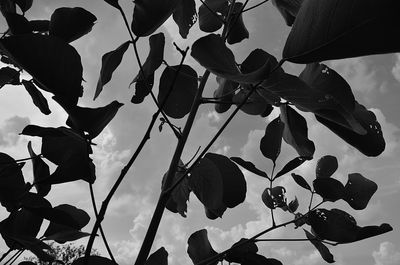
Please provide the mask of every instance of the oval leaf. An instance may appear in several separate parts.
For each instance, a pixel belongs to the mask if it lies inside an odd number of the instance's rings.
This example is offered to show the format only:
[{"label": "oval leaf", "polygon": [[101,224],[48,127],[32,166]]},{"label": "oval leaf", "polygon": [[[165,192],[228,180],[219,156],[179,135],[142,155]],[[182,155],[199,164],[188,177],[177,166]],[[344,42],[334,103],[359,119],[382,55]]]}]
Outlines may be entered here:
[{"label": "oval leaf", "polygon": [[316,170],[316,178],[328,178],[337,170],[338,166],[338,162],[336,157],[335,156],[327,155],[322,157],[317,161]]},{"label": "oval leaf", "polygon": [[27,91],[30,95],[34,104],[38,107],[41,112],[46,115],[49,115],[51,112],[49,108],[48,103],[46,99],[43,95],[36,87],[33,82],[22,80],[22,83]]},{"label": "oval leaf", "polygon": [[227,36],[227,42],[232,45],[232,44],[239,43],[245,39],[249,39],[249,33],[245,25],[244,24],[242,13],[243,9],[243,3],[239,2],[235,2],[234,4],[233,11],[232,11],[230,23],[228,24],[228,28],[229,30]]},{"label": "oval leaf", "polygon": [[204,0],[204,4],[200,5],[199,10],[199,27],[202,31],[210,33],[218,30],[222,27],[224,19],[225,14],[228,10],[228,1],[224,0],[214,0],[212,1],[208,0]]},{"label": "oval leaf", "polygon": [[365,209],[369,201],[378,188],[377,184],[371,180],[368,179],[358,173],[353,173],[348,175],[348,180],[345,186],[344,196],[344,200],[354,209],[359,210]]},{"label": "oval leaf", "polygon": [[339,181],[335,179],[329,178],[318,178],[313,181],[313,185],[315,192],[321,196],[325,201],[329,201],[334,202],[340,199],[344,198],[345,191],[344,188],[343,184]]},{"label": "oval leaf", "polygon": [[50,192],[51,188],[51,184],[41,183],[41,181],[46,179],[50,177],[50,171],[49,166],[40,158],[41,157],[36,155],[32,148],[31,141],[29,141],[28,144],[28,149],[29,153],[32,158],[33,171],[33,175],[34,185],[36,189],[38,194],[43,197],[47,195]]},{"label": "oval leaf", "polygon": [[301,157],[296,157],[290,161],[276,174],[275,179],[295,169],[306,161],[308,159]]},{"label": "oval leaf", "polygon": [[266,128],[265,133],[260,142],[260,149],[263,155],[267,158],[271,160],[275,165],[275,162],[281,151],[281,146],[284,129],[285,125],[284,124],[281,120],[280,117],[277,117],[268,124]]},{"label": "oval leaf", "polygon": [[[208,239],[207,232],[206,228],[193,233],[188,239],[188,245],[187,252],[193,263],[194,264],[196,264],[206,259],[214,256],[218,254],[212,247]],[[213,263],[217,265],[217,262]]]},{"label": "oval leaf", "polygon": [[314,246],[318,251],[323,259],[327,262],[329,263],[333,263],[335,262],[334,259],[333,255],[332,255],[327,247],[319,240],[312,234],[306,230],[303,229],[305,233],[307,238]]},{"label": "oval leaf", "polygon": [[173,19],[178,26],[179,28],[179,32],[182,38],[186,39],[190,29],[196,22],[197,20],[197,16],[195,2],[194,0],[187,0],[183,1],[180,1],[180,2],[173,13]]},{"label": "oval leaf", "polygon": [[267,174],[263,171],[256,168],[254,164],[239,157],[230,157],[230,159],[234,161],[234,162],[238,164],[247,170],[255,174],[268,179],[269,178]]},{"label": "oval leaf", "polygon": [[310,186],[305,179],[301,176],[294,173],[291,174],[291,175],[294,180],[297,184],[305,189],[309,190],[310,191],[311,191],[311,187]]}]

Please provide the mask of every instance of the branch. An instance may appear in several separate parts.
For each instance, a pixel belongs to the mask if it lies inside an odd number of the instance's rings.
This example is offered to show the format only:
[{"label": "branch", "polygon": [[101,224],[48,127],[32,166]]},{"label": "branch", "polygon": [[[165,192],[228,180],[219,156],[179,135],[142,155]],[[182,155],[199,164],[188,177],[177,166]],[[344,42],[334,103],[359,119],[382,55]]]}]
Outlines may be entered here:
[{"label": "branch", "polygon": [[243,10],[242,13],[246,12],[258,7],[259,6],[260,6],[269,1],[270,0],[265,0],[255,5]]}]

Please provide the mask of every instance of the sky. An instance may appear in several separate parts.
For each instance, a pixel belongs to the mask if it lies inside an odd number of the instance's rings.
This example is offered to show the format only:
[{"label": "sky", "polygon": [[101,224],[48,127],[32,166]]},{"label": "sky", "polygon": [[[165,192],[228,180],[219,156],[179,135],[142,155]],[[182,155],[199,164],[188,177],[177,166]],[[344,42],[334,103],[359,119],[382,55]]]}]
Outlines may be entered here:
[{"label": "sky", "polygon": [[[398,209],[400,182],[400,122],[398,102],[400,95],[400,54],[387,54],[325,62],[344,77],[351,86],[357,100],[375,113],[381,125],[386,142],[386,151],[376,159],[366,157],[339,138],[308,114],[303,114],[307,119],[310,139],[316,144],[315,159],[302,165],[293,172],[304,176],[310,183],[315,176],[315,161],[326,154],[338,157],[339,168],[334,177],[345,184],[349,173],[357,172],[376,182],[379,188],[364,211],[355,211],[344,203],[326,204],[328,208],[340,208],[352,214],[361,226],[390,223],[394,230],[386,234],[355,243],[330,247],[338,265],[391,265],[400,264],[400,238],[399,229],[400,217]],[[97,22],[89,34],[72,43],[81,55],[84,71],[84,94],[79,102],[79,106],[102,106],[116,99],[125,104],[111,123],[95,140],[97,144],[92,157],[96,166],[97,181],[94,185],[98,206],[136,148],[145,131],[156,108],[148,98],[141,105],[133,105],[130,101],[134,91],[127,87],[139,71],[131,49],[126,53],[121,65],[96,101],[92,101],[101,65],[101,55],[118,47],[129,38],[118,11],[102,1],[52,0],[35,0],[32,9],[25,15],[30,19],[47,19],[56,8],[64,6],[81,6],[97,16]],[[162,175],[166,172],[177,141],[168,126],[160,132],[155,126],[150,139],[111,202],[103,226],[110,244],[120,265],[133,264],[160,192]],[[187,238],[195,231],[206,228],[212,245],[216,251],[223,251],[241,238],[251,236],[271,225],[269,210],[262,204],[261,195],[268,183],[247,171],[243,171],[247,181],[247,197],[243,204],[226,212],[222,219],[208,220],[200,203],[195,196],[191,195],[186,219],[166,210],[152,251],[164,246],[169,253],[169,264],[183,265],[192,264],[186,252]],[[66,115],[59,106],[50,100],[51,94],[45,94],[49,101],[52,114],[46,117],[35,108],[23,87],[5,86],[0,91],[0,150],[17,159],[28,157],[26,145],[31,140],[36,151],[40,151],[40,140],[17,135],[28,124],[59,127],[65,125]],[[254,117],[240,112],[210,151],[230,156],[239,156],[254,163],[258,167],[269,173],[273,165],[263,157],[259,149],[259,143],[267,124],[279,114],[275,109],[268,118]],[[250,39],[230,47],[239,63],[254,49],[261,48],[280,59],[283,46],[290,30],[277,10],[269,2],[244,15],[244,22],[250,33]],[[259,244],[260,253],[281,260],[283,264],[304,265],[326,264],[309,242],[269,242]],[[204,105],[197,116],[182,157],[183,162],[189,161],[199,147],[204,147],[225,120],[229,113],[217,114],[211,105]],[[88,183],[81,181],[54,186],[48,197],[54,207],[65,202],[84,209],[92,216],[91,221],[84,231],[90,232],[94,219],[90,201]],[[176,24],[169,18],[157,32],[163,32],[166,37],[165,59],[170,65],[179,64],[179,54],[171,45],[175,41],[181,48],[190,47],[194,40],[207,34],[200,31],[197,24],[193,27],[187,40],[180,39]],[[288,176],[283,176],[278,184],[286,188],[289,201],[296,196],[300,202],[300,209],[307,209],[308,195]],[[290,226],[271,232],[266,238],[304,238],[302,231]],[[277,167],[279,168],[296,156],[295,150],[284,143]],[[142,39],[138,42],[141,58],[145,60],[148,50],[148,40]],[[288,73],[299,74],[304,66],[285,63],[284,68]],[[205,90],[206,96],[211,96],[216,87],[215,76],[211,76]],[[292,216],[277,209],[275,216],[278,223],[290,220]],[[120,0],[129,20],[133,9],[131,1]],[[204,71],[189,55],[185,62],[193,66],[200,75]],[[32,177],[31,164],[27,163],[23,170],[28,182]],[[93,246],[106,256],[102,242],[99,237]],[[0,33],[7,29],[4,19],[0,17]],[[178,126],[183,127],[186,118],[172,121]],[[0,209],[0,219],[7,217],[6,209]],[[8,249],[0,241],[0,254]],[[160,69],[156,74],[156,81],[160,76]],[[77,241],[85,245],[87,239]],[[251,0],[249,6],[259,2]],[[157,94],[157,82],[154,87]]]}]

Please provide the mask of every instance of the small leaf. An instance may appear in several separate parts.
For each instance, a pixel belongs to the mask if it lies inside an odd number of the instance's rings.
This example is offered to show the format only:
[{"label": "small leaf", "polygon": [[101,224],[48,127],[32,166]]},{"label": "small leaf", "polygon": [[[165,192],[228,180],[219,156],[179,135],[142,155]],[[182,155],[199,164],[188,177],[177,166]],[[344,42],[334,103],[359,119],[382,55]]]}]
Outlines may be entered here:
[{"label": "small leaf", "polygon": [[22,83],[27,91],[30,95],[32,99],[34,104],[38,107],[41,112],[46,115],[49,115],[51,112],[49,108],[48,103],[46,99],[43,95],[36,87],[33,82],[22,80]]},{"label": "small leaf", "polygon": [[203,4],[199,8],[199,28],[204,32],[210,33],[218,30],[222,27],[225,14],[228,10],[228,0],[216,0],[212,1],[208,0],[205,0]]},{"label": "small leaf", "polygon": [[118,9],[119,11],[121,8],[119,4],[119,0],[104,0],[105,2],[114,7]]},{"label": "small leaf", "polygon": [[368,179],[358,173],[353,173],[348,175],[348,180],[345,186],[344,195],[344,199],[353,209],[360,210],[365,209],[369,201],[378,188],[377,184],[371,180]]},{"label": "small leaf", "polygon": [[69,126],[73,129],[79,132],[85,132],[89,133],[88,138],[93,139],[97,137],[114,117],[117,113],[119,109],[123,104],[117,101],[114,101],[109,104],[103,107],[95,108],[88,108],[76,106],[67,111],[69,115],[68,119],[66,123]]},{"label": "small leaf", "polygon": [[289,106],[287,105],[281,105],[281,113],[280,117],[282,121],[285,125],[283,133],[283,137],[284,141],[293,147],[301,157],[312,158],[315,151],[315,146],[313,142],[308,139],[308,130],[306,121],[303,116],[302,116]]},{"label": "small leaf", "polygon": [[[193,233],[188,239],[188,245],[187,252],[193,263],[194,264],[196,264],[206,259],[216,255],[218,254],[212,247],[208,239],[207,232],[207,230],[203,229]],[[217,264],[217,260],[213,265]]]},{"label": "small leaf", "polygon": [[262,200],[267,207],[271,209],[273,209],[278,208],[276,207],[282,208],[287,206],[286,201],[287,203],[286,195],[285,197],[286,189],[281,186],[277,186],[272,188],[266,188],[262,194]]},{"label": "small leaf", "polygon": [[[159,88],[158,101],[162,104],[166,97],[166,101],[163,107],[163,109],[167,115],[173,118],[178,119],[182,118],[189,113],[195,97],[198,86],[197,79],[197,74],[194,69],[187,65],[182,65],[178,73],[179,66],[174,66],[165,68],[161,76]],[[178,75],[176,81],[175,78],[176,75]]]},{"label": "small leaf", "polygon": [[63,243],[74,241],[85,237],[89,237],[91,234],[89,233],[80,231],[75,229],[69,228],[65,228],[65,230],[46,236],[43,240],[50,240],[55,241],[60,244],[65,244]]},{"label": "small leaf", "polygon": [[40,157],[36,155],[32,148],[31,141],[29,141],[28,144],[28,150],[31,157],[35,157],[32,159],[33,171],[33,182],[38,194],[43,197],[47,195],[50,192],[51,186],[50,184],[41,183],[41,181],[46,179],[50,176],[50,172],[49,167]]},{"label": "small leaf", "polygon": [[127,41],[122,44],[116,49],[107,53],[102,56],[102,65],[101,67],[99,80],[98,80],[94,97],[95,100],[98,97],[102,90],[104,85],[108,83],[111,80],[113,72],[114,72],[121,62],[124,54],[128,48],[131,43],[130,41]]},{"label": "small leaf", "polygon": [[242,13],[243,7],[243,3],[239,2],[235,2],[234,4],[233,11],[232,11],[230,23],[228,25],[228,29],[229,29],[227,37],[227,42],[232,45],[232,44],[239,43],[243,40],[249,38],[249,33],[245,25],[244,24]]},{"label": "small leaf", "polygon": [[51,16],[49,28],[49,33],[51,36],[55,36],[62,39],[68,43],[73,41],[88,33],[92,30],[94,23],[97,19],[93,14],[86,10],[80,7],[76,7],[72,8],[68,7],[62,7],[55,10]]},{"label": "small leaf", "polygon": [[20,82],[20,73],[16,70],[12,68],[8,67],[2,67],[4,68],[0,68],[0,88],[7,84],[18,85]]},{"label": "small leaf", "polygon": [[288,209],[290,213],[295,213],[297,210],[299,206],[299,203],[297,197],[295,197],[295,199],[289,202],[288,207]]},{"label": "small leaf", "polygon": [[190,29],[196,22],[197,20],[197,16],[195,2],[194,0],[181,0],[177,7],[173,13],[173,18],[175,22],[178,26],[179,28],[179,32],[182,37],[182,38],[186,39]]},{"label": "small leaf", "polygon": [[238,244],[242,244],[243,241],[247,241],[249,239],[243,238],[231,246],[230,251],[225,254],[227,255],[223,258],[230,263],[234,262],[237,263],[242,263],[246,258],[246,256],[252,253],[254,254],[258,252],[258,248],[256,244],[252,241],[249,242],[244,244],[237,247]]},{"label": "small leaf", "polygon": [[265,158],[269,158],[274,164],[281,151],[281,146],[284,128],[285,126],[283,122],[281,121],[280,117],[277,117],[268,124],[265,130],[265,133],[260,142],[260,149]]},{"label": "small leaf", "polygon": [[324,200],[334,202],[344,197],[345,191],[343,184],[339,181],[335,179],[331,178],[318,178],[313,181],[313,185],[315,192],[321,196]]},{"label": "small leaf", "polygon": [[24,13],[29,10],[32,6],[33,0],[13,0],[19,7],[23,13]]},{"label": "small leaf", "polygon": [[[400,7],[398,1],[384,1],[374,0],[367,3],[362,0],[351,1],[343,0],[310,0],[303,3],[297,15],[292,29],[289,35],[284,48],[282,57],[292,62],[299,63],[306,63],[374,54],[391,53],[400,51],[399,40],[395,37],[398,30],[396,23],[396,17],[397,11]],[[357,47],[357,49],[350,49],[349,43],[353,47]]]},{"label": "small leaf", "polygon": [[305,189],[309,190],[310,191],[311,191],[311,187],[310,186],[305,179],[301,176],[294,173],[291,174],[291,175],[294,180],[297,184]]},{"label": "small leaf", "polygon": [[295,169],[306,161],[308,159],[301,157],[296,157],[290,161],[276,174],[275,179]]},{"label": "small leaf", "polygon": [[247,170],[257,175],[268,179],[269,178],[267,174],[263,171],[256,168],[254,164],[239,157],[230,157],[230,159],[234,161],[234,162],[238,164]]},{"label": "small leaf", "polygon": [[162,63],[164,55],[165,37],[163,33],[159,33],[154,35],[150,36],[149,41],[150,51],[148,56],[142,68],[143,72],[139,71],[139,73],[132,82],[136,82],[135,89],[135,94],[132,99],[131,102],[135,104],[141,103],[144,99],[151,91],[153,86],[154,80],[154,73],[159,67]]},{"label": "small leaf", "polygon": [[87,260],[86,259],[85,257],[82,257],[75,260],[71,265],[117,265],[116,263],[109,259],[104,257],[98,256],[89,256]]},{"label": "small leaf", "polygon": [[132,22],[131,27],[134,34],[139,37],[149,36],[155,31],[169,18],[176,8],[180,1],[181,0],[167,0],[160,2],[157,0],[136,0],[135,3]]},{"label": "small leaf", "polygon": [[168,252],[164,249],[166,248],[162,247],[160,248],[149,256],[145,263],[145,265],[168,265]]},{"label": "small leaf", "polygon": [[335,156],[327,155],[322,157],[317,161],[316,170],[316,178],[328,178],[337,170],[338,166],[338,162],[336,157]]},{"label": "small leaf", "polygon": [[335,262],[334,259],[333,255],[332,255],[327,247],[319,240],[312,234],[306,230],[303,229],[306,235],[306,236],[309,240],[314,246],[318,251],[323,259],[327,262],[329,263],[333,263]]}]

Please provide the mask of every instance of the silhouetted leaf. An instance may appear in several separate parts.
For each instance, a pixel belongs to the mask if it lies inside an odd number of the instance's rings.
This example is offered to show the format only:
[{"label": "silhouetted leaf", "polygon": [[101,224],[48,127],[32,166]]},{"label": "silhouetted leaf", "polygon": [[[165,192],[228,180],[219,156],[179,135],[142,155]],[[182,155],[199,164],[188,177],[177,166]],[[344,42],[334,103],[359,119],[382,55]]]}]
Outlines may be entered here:
[{"label": "silhouetted leaf", "polygon": [[353,209],[360,210],[365,209],[369,201],[378,188],[378,185],[373,181],[366,178],[358,173],[353,173],[348,175],[348,180],[345,186],[344,195],[344,200],[349,203],[349,204]]},{"label": "silhouetted leaf", "polygon": [[326,126],[332,131],[344,140],[349,144],[356,148],[365,155],[370,156],[377,156],[381,154],[384,150],[386,145],[383,136],[380,124],[376,119],[375,114],[356,102],[355,109],[353,113],[354,117],[361,125],[365,129],[367,133],[363,135],[357,133],[351,130],[317,115],[316,118],[319,122]]},{"label": "silhouetted leaf", "polygon": [[294,180],[297,184],[305,189],[309,190],[310,191],[311,191],[311,187],[310,186],[305,179],[301,176],[294,173],[291,174],[291,175]]},{"label": "silhouetted leaf", "polygon": [[128,48],[131,43],[130,41],[127,41],[122,44],[116,49],[107,53],[102,56],[102,64],[100,72],[100,75],[97,84],[95,93],[94,98],[95,99],[98,97],[102,90],[104,85],[108,83],[111,80],[113,72],[114,72],[121,62],[124,54]]},{"label": "silhouetted leaf", "polygon": [[215,104],[215,111],[218,113],[223,113],[229,110],[232,104],[226,103],[225,102],[232,102],[232,100],[234,96],[234,91],[238,88],[239,84],[228,79],[217,76],[216,75],[216,80],[218,84],[218,88],[214,91],[214,95],[213,93],[214,98],[218,98],[219,100],[224,101],[224,103],[219,103]]},{"label": "silhouetted leaf", "polygon": [[307,63],[326,60],[360,56],[374,54],[399,52],[399,39],[395,37],[398,29],[396,25],[396,12],[400,7],[398,1],[389,0],[385,1],[374,0],[367,3],[361,0],[354,1],[340,0],[331,1],[329,0],[310,0],[304,2],[297,15],[295,22],[287,40],[283,52],[283,58],[287,58],[289,61],[297,63]]},{"label": "silhouetted leaf", "polygon": [[75,130],[82,132],[87,132],[90,140],[98,136],[118,112],[119,108],[123,106],[123,104],[116,101],[114,101],[109,104],[103,107],[95,108],[88,108],[76,106],[69,110],[67,110],[69,116],[66,124]]},{"label": "silhouetted leaf", "polygon": [[393,229],[389,224],[385,223],[384,223],[379,226],[369,226],[361,227],[358,233],[358,237],[357,240],[361,240],[379,235],[392,231]]},{"label": "silhouetted leaf", "polygon": [[173,13],[173,18],[175,22],[178,26],[179,28],[179,32],[182,37],[182,38],[186,39],[190,29],[196,22],[197,20],[197,16],[195,2],[194,0],[181,0],[180,2]]},{"label": "silhouetted leaf", "polygon": [[282,265],[282,264],[279,260],[271,258],[267,258],[259,254],[253,253],[249,253],[246,257],[241,264],[244,265]]},{"label": "silhouetted leaf", "polygon": [[242,13],[243,3],[239,2],[235,2],[234,4],[233,11],[232,11],[230,23],[228,25],[228,29],[229,29],[227,37],[227,42],[230,44],[240,43],[243,40],[249,38],[249,33],[245,25],[244,24]]},{"label": "silhouetted leaf", "polygon": [[105,2],[118,9],[119,9],[121,8],[118,2],[120,0],[104,0]]},{"label": "silhouetted leaf", "polygon": [[30,9],[32,5],[33,1],[34,0],[13,0],[19,7],[23,13],[24,13]]},{"label": "silhouetted leaf", "polygon": [[30,95],[34,104],[38,107],[41,112],[46,115],[49,115],[51,112],[49,108],[48,103],[46,99],[43,95],[36,87],[33,82],[24,80],[22,80],[22,83],[27,91]]},{"label": "silhouetted leaf", "polygon": [[296,157],[290,161],[276,174],[275,179],[295,169],[302,164],[307,160],[307,158],[301,157]]},{"label": "silhouetted leaf", "polygon": [[[264,98],[255,91],[248,98],[245,104],[241,106],[241,110],[247,114],[252,115],[262,115],[260,116],[265,117],[267,116],[271,113],[273,109],[272,105],[267,102]],[[237,93],[233,96],[232,100],[235,104],[239,105],[243,102],[247,95],[251,91],[243,89]]]},{"label": "silhouetted leaf", "polygon": [[288,207],[288,211],[291,213],[295,213],[297,210],[299,206],[299,203],[297,198],[296,196],[294,200],[293,198],[293,200],[289,202]]},{"label": "silhouetted leaf", "polygon": [[281,208],[287,206],[286,202],[287,200],[285,195],[286,191],[285,187],[279,186],[275,186],[277,187],[270,188],[266,188],[263,192],[261,197],[263,202],[268,208],[273,209],[277,208],[277,207]]},{"label": "silhouetted leaf", "polygon": [[42,89],[52,93],[59,98],[62,103],[66,105],[75,105],[84,91],[81,85],[82,79],[82,68],[81,59],[75,48],[66,43],[62,40],[56,37],[40,35],[41,34],[30,34],[28,35],[21,35],[8,37],[0,40],[0,49],[7,54],[7,56],[17,63],[33,77],[35,83]]},{"label": "silhouetted leaf", "polygon": [[3,14],[9,27],[10,33],[13,35],[24,34],[28,34],[32,32],[32,30],[31,25],[30,25],[28,20],[22,15],[16,13],[4,12],[3,13]]},{"label": "silhouetted leaf", "polygon": [[33,32],[46,33],[49,31],[50,21],[48,20],[31,20],[30,19],[29,24]]},{"label": "silhouetted leaf", "polygon": [[221,28],[223,24],[224,16],[228,9],[228,0],[204,0],[205,4],[202,4],[199,8],[199,27],[201,31],[208,32],[213,32]]},{"label": "silhouetted leaf", "polygon": [[293,23],[300,8],[303,1],[304,0],[272,0],[272,3],[278,10],[282,15],[284,17],[285,21],[288,26],[292,26]]},{"label": "silhouetted leaf", "polygon": [[344,185],[339,181],[335,179],[331,178],[318,178],[313,181],[313,185],[315,192],[321,196],[324,200],[334,202],[344,197]]},{"label": "silhouetted leaf", "polygon": [[283,137],[284,141],[293,147],[301,157],[312,158],[315,151],[315,146],[313,142],[308,139],[308,130],[306,121],[303,116],[302,116],[289,106],[287,105],[282,105],[280,118],[284,125]]},{"label": "silhouetted leaf", "polygon": [[17,85],[21,82],[19,80],[20,78],[20,73],[16,70],[12,68],[8,67],[4,67],[0,68],[0,88],[7,84]]},{"label": "silhouetted leaf", "polygon": [[285,126],[283,122],[281,121],[280,117],[277,117],[268,124],[265,130],[265,133],[260,142],[260,149],[262,153],[265,157],[270,159],[274,164],[281,151],[281,146],[284,128]]},{"label": "silhouetted leaf", "polygon": [[[210,34],[195,41],[195,42],[192,46],[191,56],[199,62],[204,67],[214,74],[221,77],[241,83],[253,84],[264,80],[269,77],[270,72],[277,64],[275,57],[264,52],[261,62],[262,62],[261,66],[250,72],[246,72],[242,70],[244,74],[241,73],[236,64],[234,56],[231,50],[227,48],[223,39],[218,35],[214,34]],[[249,60],[251,60],[248,64],[253,64],[252,59],[246,59],[244,63]],[[248,57],[254,58],[251,53]]]},{"label": "silhouetted leaf", "polygon": [[[163,107],[165,114],[173,118],[178,119],[182,118],[189,113],[194,100],[197,89],[198,88],[197,75],[196,71],[188,65],[182,65],[178,74],[179,66],[174,66],[165,68],[161,76],[159,88],[158,100],[161,105],[165,98],[167,98],[165,103]],[[172,92],[169,90],[173,84]],[[178,75],[175,82],[174,81],[176,75]]]},{"label": "silhouetted leaf", "polygon": [[316,170],[316,178],[328,178],[337,170],[338,166],[338,162],[336,157],[335,156],[327,155],[322,157],[317,161]]},{"label": "silhouetted leaf", "polygon": [[247,170],[257,175],[268,179],[269,178],[267,174],[263,171],[256,168],[254,164],[239,157],[230,157],[230,159],[234,161],[234,162],[238,164]]},{"label": "silhouetted leaf", "polygon": [[116,263],[109,259],[104,257],[98,256],[89,256],[87,261],[85,257],[83,257],[79,258],[73,262],[72,263],[71,265],[117,265]]},{"label": "silhouetted leaf", "polygon": [[[207,232],[207,230],[203,229],[193,233],[188,239],[188,243],[187,252],[193,263],[194,264],[196,264],[206,259],[216,255],[217,254],[218,254],[212,247],[208,239]],[[213,263],[213,264],[217,264],[217,261]]]},{"label": "silhouetted leaf", "polygon": [[314,246],[318,251],[323,259],[327,262],[329,263],[333,263],[335,262],[334,259],[333,255],[332,255],[327,247],[319,240],[312,234],[306,230],[303,229],[306,235],[306,236],[309,240]]},{"label": "silhouetted leaf", "polygon": [[28,149],[30,156],[35,158],[30,159],[32,160],[33,170],[33,183],[36,189],[38,194],[43,197],[47,195],[50,192],[51,186],[50,184],[41,183],[41,181],[46,179],[50,176],[50,172],[49,167],[40,157],[36,155],[32,148],[31,141],[29,141],[28,144]]},{"label": "silhouetted leaf", "polygon": [[142,68],[144,75],[140,70],[139,73],[132,82],[132,83],[136,82],[135,87],[135,94],[130,102],[137,104],[143,102],[144,98],[151,92],[153,86],[154,80],[154,73],[159,67],[162,63],[164,55],[165,37],[163,33],[159,33],[154,35],[150,36],[149,40],[149,44],[150,48],[149,54]]},{"label": "silhouetted leaf", "polygon": [[161,2],[157,0],[136,0],[135,3],[132,22],[131,27],[134,34],[139,37],[148,36],[152,34],[156,30],[169,18],[174,11],[178,4],[179,4],[180,0],[166,0]]},{"label": "silhouetted leaf", "polygon": [[54,259],[54,257],[47,253],[43,251],[43,249],[50,250],[51,248],[47,244],[40,240],[33,237],[16,237],[12,236],[10,237],[18,243],[21,249],[26,249],[30,251],[38,257],[41,261],[48,262],[52,262]]},{"label": "silhouetted leaf", "polygon": [[51,235],[45,237],[43,240],[51,240],[55,241],[60,244],[65,244],[63,243],[74,241],[85,237],[89,237],[90,235],[90,233],[84,232],[74,229],[65,227],[65,230],[51,234]]},{"label": "silhouetted leaf", "polygon": [[168,252],[164,249],[166,248],[162,247],[160,248],[149,256],[145,263],[145,265],[168,265]]},{"label": "silhouetted leaf", "polygon": [[225,254],[227,255],[223,258],[230,263],[234,262],[237,263],[241,263],[245,260],[247,255],[252,253],[256,253],[258,252],[258,248],[256,244],[252,241],[238,247],[236,246],[249,239],[243,238],[231,246],[230,251]]},{"label": "silhouetted leaf", "polygon": [[75,40],[88,33],[92,30],[94,23],[97,19],[93,14],[86,10],[80,7],[76,7],[72,8],[68,7],[62,7],[55,10],[51,16],[49,28],[49,33],[51,36],[55,36],[69,43]]}]

